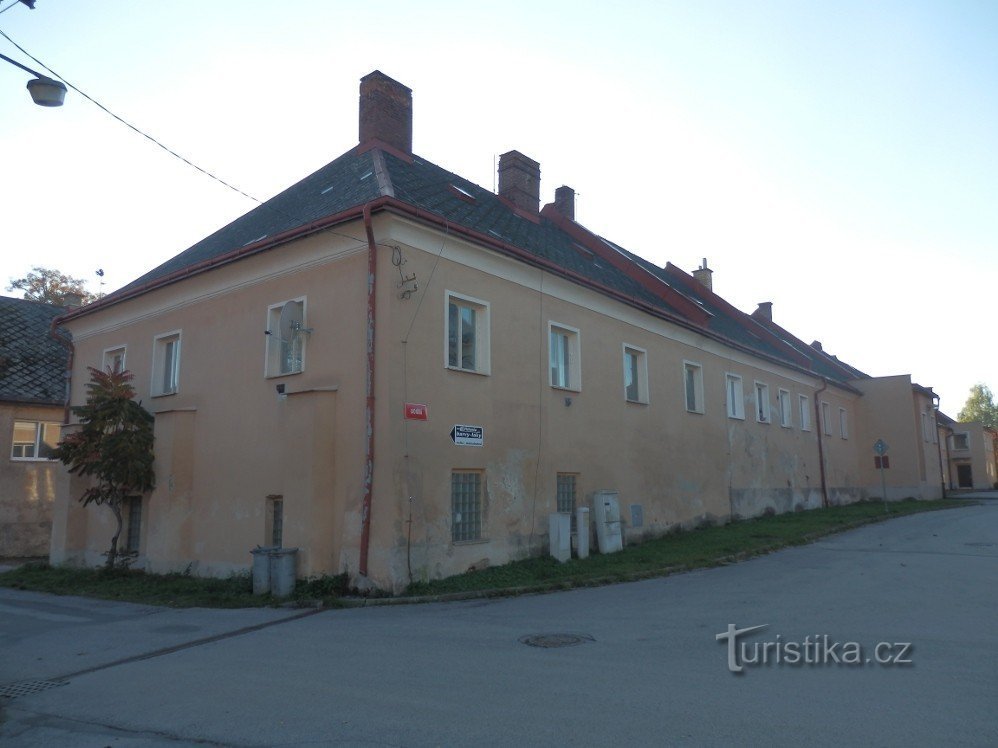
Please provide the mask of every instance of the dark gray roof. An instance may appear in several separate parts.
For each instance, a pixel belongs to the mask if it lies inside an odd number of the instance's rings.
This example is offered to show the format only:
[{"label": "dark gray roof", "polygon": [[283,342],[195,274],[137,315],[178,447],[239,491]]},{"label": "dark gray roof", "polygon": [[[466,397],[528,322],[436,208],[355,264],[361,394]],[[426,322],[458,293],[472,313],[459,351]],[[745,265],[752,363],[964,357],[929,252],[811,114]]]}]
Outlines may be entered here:
[{"label": "dark gray roof", "polygon": [[68,360],[68,351],[48,334],[53,319],[68,310],[50,304],[0,296],[0,401],[61,405],[65,400],[65,373]]},{"label": "dark gray roof", "polygon": [[388,197],[485,238],[537,258],[539,264],[561,268],[583,282],[588,281],[653,311],[658,311],[730,343],[841,383],[864,374],[805,344],[781,328],[743,313],[671,265],[662,269],[606,239],[587,232],[585,240],[547,213],[528,215],[495,194],[418,156],[405,156],[374,143],[358,146],[105,299],[108,303],[137,292],[143,287],[183,277],[182,271],[223,258],[240,249]]}]

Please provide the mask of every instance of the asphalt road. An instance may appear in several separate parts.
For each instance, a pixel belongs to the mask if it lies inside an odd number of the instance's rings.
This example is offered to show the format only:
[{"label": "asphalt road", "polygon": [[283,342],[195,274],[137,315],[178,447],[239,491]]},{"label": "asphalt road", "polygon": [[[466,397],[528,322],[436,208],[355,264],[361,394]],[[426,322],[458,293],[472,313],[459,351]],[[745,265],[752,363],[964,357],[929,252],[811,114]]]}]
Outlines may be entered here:
[{"label": "asphalt road", "polygon": [[[327,611],[290,620],[284,610],[178,611],[0,590],[0,683],[34,692],[1,701],[0,744],[5,746],[550,745],[997,745],[998,734],[998,501],[977,506],[906,517],[731,566],[629,584],[512,599]],[[742,673],[730,672],[728,643],[716,639],[730,627],[767,626],[739,637],[733,656]],[[575,635],[582,643],[550,648],[527,646],[522,636]],[[757,653],[770,659],[769,665],[748,663]]]}]

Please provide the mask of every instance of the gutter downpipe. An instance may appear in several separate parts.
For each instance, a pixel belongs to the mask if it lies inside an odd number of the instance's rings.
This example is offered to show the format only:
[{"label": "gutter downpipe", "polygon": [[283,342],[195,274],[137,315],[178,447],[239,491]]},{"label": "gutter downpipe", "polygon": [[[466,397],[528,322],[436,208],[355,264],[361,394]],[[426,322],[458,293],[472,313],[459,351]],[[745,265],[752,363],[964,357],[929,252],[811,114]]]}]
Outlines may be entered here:
[{"label": "gutter downpipe", "polygon": [[825,466],[825,461],[823,449],[823,431],[824,425],[821,419],[821,412],[819,395],[827,389],[828,383],[826,377],[821,377],[822,387],[816,391],[814,395],[815,427],[817,434],[818,441],[819,461],[820,476],[822,495],[822,507],[826,509],[829,505]]},{"label": "gutter downpipe", "polygon": [[370,203],[363,207],[363,219],[368,245],[367,295],[366,372],[366,420],[367,446],[364,479],[364,493],[362,511],[362,528],[359,567],[359,575],[368,577],[368,559],[369,551],[373,484],[375,416],[375,393],[374,389],[375,369],[376,280],[376,244],[373,232]]},{"label": "gutter downpipe", "polygon": [[61,344],[67,350],[68,354],[66,368],[64,373],[65,383],[64,412],[63,424],[68,424],[70,417],[71,379],[75,356],[75,346],[71,339],[66,337],[58,332],[56,323],[59,318],[57,317],[52,320],[49,327],[49,336]]},{"label": "gutter downpipe", "polygon": [[939,424],[938,420],[939,404],[940,401],[939,396],[933,393],[933,407],[934,409],[932,426],[935,430],[938,457],[940,470],[942,498],[946,500],[946,487],[947,471],[944,471],[944,464],[942,454],[942,439],[939,438]]}]

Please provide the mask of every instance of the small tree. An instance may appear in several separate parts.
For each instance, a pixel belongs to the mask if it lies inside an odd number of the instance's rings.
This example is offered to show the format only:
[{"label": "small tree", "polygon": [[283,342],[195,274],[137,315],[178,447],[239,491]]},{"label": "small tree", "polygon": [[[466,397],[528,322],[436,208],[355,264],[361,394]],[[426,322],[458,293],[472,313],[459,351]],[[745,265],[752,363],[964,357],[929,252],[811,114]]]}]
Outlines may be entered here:
[{"label": "small tree", "polygon": [[986,427],[998,428],[998,405],[995,404],[993,395],[989,387],[981,383],[975,385],[971,388],[969,396],[963,408],[958,415],[958,421],[963,422],[982,422]]},{"label": "small tree", "polygon": [[95,301],[98,297],[86,290],[86,281],[67,275],[57,270],[34,266],[25,278],[12,279],[6,291],[23,291],[23,299],[38,301],[59,306],[64,306],[67,293],[79,294],[85,304]]},{"label": "small tree", "polygon": [[102,371],[88,366],[91,377],[86,404],[71,408],[81,424],[80,429],[67,435],[58,446],[54,456],[68,466],[70,473],[95,479],[79,499],[84,504],[108,505],[118,523],[107,556],[107,568],[114,568],[118,554],[117,546],[122,527],[122,503],[127,497],[146,493],[154,488],[153,416],[134,400],[135,392],[130,382],[133,376],[130,372]]}]

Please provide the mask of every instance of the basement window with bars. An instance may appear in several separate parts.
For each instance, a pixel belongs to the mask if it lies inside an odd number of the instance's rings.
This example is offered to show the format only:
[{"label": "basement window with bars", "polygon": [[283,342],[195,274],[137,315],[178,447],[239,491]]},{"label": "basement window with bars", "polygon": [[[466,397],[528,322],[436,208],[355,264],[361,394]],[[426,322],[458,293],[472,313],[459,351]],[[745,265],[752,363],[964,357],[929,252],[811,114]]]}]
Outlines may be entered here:
[{"label": "basement window with bars", "polygon": [[127,529],[125,546],[124,550],[129,553],[138,554],[140,547],[142,515],[142,499],[138,496],[130,496],[125,499],[127,514]]},{"label": "basement window with bars", "polygon": [[570,513],[574,515],[576,504],[577,473],[558,473],[556,485],[556,511],[562,513]]},{"label": "basement window with bars", "polygon": [[482,540],[482,475],[480,471],[454,470],[451,475],[452,531],[452,539],[455,542]]}]

